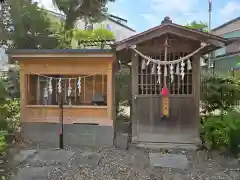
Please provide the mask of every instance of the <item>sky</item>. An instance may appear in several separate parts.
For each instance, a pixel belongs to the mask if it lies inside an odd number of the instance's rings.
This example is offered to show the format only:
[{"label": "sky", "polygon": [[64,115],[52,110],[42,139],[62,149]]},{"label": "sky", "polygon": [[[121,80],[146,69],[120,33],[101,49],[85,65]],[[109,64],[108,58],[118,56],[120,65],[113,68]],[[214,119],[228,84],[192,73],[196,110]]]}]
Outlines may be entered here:
[{"label": "sky", "polygon": [[[171,20],[175,23],[184,25],[192,20],[201,21],[208,23],[208,0],[116,0],[116,2],[108,4],[109,13],[123,18],[128,20],[128,25],[132,28],[136,30],[137,32],[141,32],[155,26],[159,25],[165,16],[169,16]],[[240,0],[212,0],[212,18],[211,27],[213,28],[218,26],[228,21],[240,16]],[[39,0],[45,8],[53,10],[54,8],[51,0]]]}]

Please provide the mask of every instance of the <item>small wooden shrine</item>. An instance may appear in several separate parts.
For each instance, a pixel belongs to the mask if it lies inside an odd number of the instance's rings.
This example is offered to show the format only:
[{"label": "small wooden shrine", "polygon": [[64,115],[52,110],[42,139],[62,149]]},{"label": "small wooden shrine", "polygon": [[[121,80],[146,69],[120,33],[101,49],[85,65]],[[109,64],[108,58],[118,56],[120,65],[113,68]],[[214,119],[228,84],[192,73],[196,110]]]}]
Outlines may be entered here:
[{"label": "small wooden shrine", "polygon": [[20,80],[21,102],[21,122],[44,122],[59,123],[59,99],[63,97],[64,115],[64,124],[80,123],[113,124],[114,109],[113,88],[113,79],[117,64],[115,60],[114,53],[107,49],[65,50],[44,50],[17,50],[10,52],[12,59],[19,62],[20,68]]},{"label": "small wooden shrine", "polygon": [[226,39],[197,30],[174,24],[167,16],[161,25],[148,30],[116,43],[117,58],[122,60],[126,64],[131,62],[132,90],[132,106],[131,110],[132,120],[132,143],[157,143],[169,146],[192,146],[199,142],[199,111],[200,89],[200,56],[223,46],[227,43]]}]

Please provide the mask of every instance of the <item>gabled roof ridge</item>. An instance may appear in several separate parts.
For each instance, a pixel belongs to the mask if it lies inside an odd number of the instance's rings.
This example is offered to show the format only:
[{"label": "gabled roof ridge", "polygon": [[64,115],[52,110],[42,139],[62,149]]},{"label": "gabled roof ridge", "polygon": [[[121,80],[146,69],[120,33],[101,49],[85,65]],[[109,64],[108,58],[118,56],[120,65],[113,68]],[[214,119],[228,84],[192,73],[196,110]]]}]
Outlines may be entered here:
[{"label": "gabled roof ridge", "polygon": [[140,36],[143,36],[156,30],[166,26],[171,26],[187,30],[193,32],[208,36],[214,37],[224,41],[227,39],[216,35],[201,31],[200,30],[188,27],[173,23],[169,22],[168,23],[164,23],[149,29],[140,33],[134,35],[130,37],[117,42],[116,41],[116,45],[127,41],[131,40]]}]

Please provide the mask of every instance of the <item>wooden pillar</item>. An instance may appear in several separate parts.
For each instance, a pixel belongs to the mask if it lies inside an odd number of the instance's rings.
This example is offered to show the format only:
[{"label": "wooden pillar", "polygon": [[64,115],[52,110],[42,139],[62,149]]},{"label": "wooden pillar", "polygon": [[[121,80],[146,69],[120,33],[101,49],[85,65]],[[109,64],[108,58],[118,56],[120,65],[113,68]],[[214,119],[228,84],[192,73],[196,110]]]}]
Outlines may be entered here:
[{"label": "wooden pillar", "polygon": [[24,65],[22,64],[20,64],[20,70],[19,74],[20,82],[20,119],[21,121],[25,121],[27,120],[26,117],[27,119],[25,112],[26,114],[25,110],[26,111],[25,109],[26,105],[26,86],[27,88],[26,83],[26,76],[24,70]]},{"label": "wooden pillar", "polygon": [[196,144],[199,144],[200,142],[199,135],[200,117],[200,89],[201,84],[200,73],[201,69],[200,62],[200,56],[201,55],[197,54],[193,57],[193,74],[192,78],[193,92],[195,104],[196,112],[194,122],[195,120],[194,126],[195,124],[196,138]]},{"label": "wooden pillar", "polygon": [[37,105],[41,104],[40,103],[40,76],[37,76],[37,86],[36,84],[37,88],[36,86],[37,90],[37,94],[36,92],[37,98]]},{"label": "wooden pillar", "polygon": [[107,78],[107,106],[108,116],[108,120],[113,120],[113,113],[112,115],[113,109],[112,109],[113,107],[112,101],[113,95],[113,91],[112,87],[113,81],[113,72],[112,63],[109,63],[108,67]]},{"label": "wooden pillar", "polygon": [[137,105],[138,86],[138,63],[139,65],[138,59],[138,55],[137,55],[134,53],[132,53],[132,57],[131,58],[132,62],[131,71],[131,77],[132,83],[131,81],[132,87],[132,106],[131,110],[132,110],[131,114],[132,124],[132,143],[137,143],[138,139],[138,128]]},{"label": "wooden pillar", "polygon": [[118,66],[117,62],[118,63],[116,59],[115,60],[113,65],[112,76],[112,93],[113,91],[112,100],[112,115],[114,123],[115,123],[116,119],[116,95],[115,91],[116,92],[115,88],[116,84],[116,79],[115,74],[117,70]]}]

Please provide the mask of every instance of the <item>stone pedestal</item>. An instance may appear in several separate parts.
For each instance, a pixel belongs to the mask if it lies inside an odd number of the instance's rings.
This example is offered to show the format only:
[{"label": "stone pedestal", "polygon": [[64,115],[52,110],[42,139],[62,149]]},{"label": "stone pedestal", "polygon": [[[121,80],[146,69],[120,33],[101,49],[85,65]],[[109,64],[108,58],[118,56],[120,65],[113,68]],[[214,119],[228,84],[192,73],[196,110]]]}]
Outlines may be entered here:
[{"label": "stone pedestal", "polygon": [[116,148],[121,149],[128,149],[130,141],[129,142],[130,138],[128,133],[116,132],[114,145],[115,145]]}]

